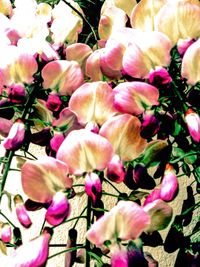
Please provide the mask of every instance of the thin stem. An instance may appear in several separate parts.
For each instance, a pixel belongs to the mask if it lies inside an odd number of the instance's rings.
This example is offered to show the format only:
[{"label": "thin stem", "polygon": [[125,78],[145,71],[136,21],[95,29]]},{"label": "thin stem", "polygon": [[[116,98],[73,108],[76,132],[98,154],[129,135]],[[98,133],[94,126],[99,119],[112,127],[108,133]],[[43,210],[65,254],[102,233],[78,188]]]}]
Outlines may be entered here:
[{"label": "thin stem", "polygon": [[46,221],[46,219],[44,219],[40,232],[41,235],[42,233],[42,231],[45,225]]},{"label": "thin stem", "polygon": [[105,178],[103,179],[109,184],[120,194],[122,193],[110,182],[110,181]]},{"label": "thin stem", "polygon": [[3,174],[1,178],[0,191],[0,203],[2,198],[2,193],[4,189],[7,177],[10,169],[10,164],[11,166],[12,159],[14,155],[14,151],[8,151],[5,153],[8,153],[7,162],[6,161],[4,168],[5,166],[4,172],[3,170]]},{"label": "thin stem", "polygon": [[1,210],[0,213],[0,215],[5,218],[10,225],[14,228],[16,228],[16,227],[8,218],[4,213],[3,214]]},{"label": "thin stem", "polygon": [[58,225],[52,227],[52,229],[54,229],[59,226],[61,225],[69,222],[75,220],[79,218],[84,218],[85,219],[88,217],[84,216],[78,216],[74,217],[65,221]]},{"label": "thin stem", "polygon": [[178,162],[188,156],[195,155],[199,155],[200,153],[200,152],[196,151],[197,152],[192,151],[194,152],[189,152],[185,154],[174,160],[170,161],[171,164],[174,164]]},{"label": "thin stem", "polygon": [[64,250],[52,255],[48,257],[48,260],[53,258],[54,257],[55,257],[61,254],[73,251],[80,249],[84,247],[83,245],[79,246],[78,246],[67,249]]},{"label": "thin stem", "polygon": [[[92,203],[90,198],[88,197],[87,213],[87,231],[90,227],[91,221],[91,207]],[[88,252],[90,251],[90,242],[87,238],[86,241],[86,246],[85,244],[86,253],[86,260],[85,267],[90,267],[90,260],[91,256]]]},{"label": "thin stem", "polygon": [[68,2],[65,0],[62,1],[65,2],[66,6],[67,5],[73,10],[87,23],[90,28],[92,32],[96,42],[98,42],[97,36],[92,25],[90,23],[84,16],[81,12],[80,12]]},{"label": "thin stem", "polygon": [[82,216],[85,211],[87,208],[88,207],[85,207],[80,214],[75,223],[73,227],[74,228],[75,228],[80,218],[80,216]]}]

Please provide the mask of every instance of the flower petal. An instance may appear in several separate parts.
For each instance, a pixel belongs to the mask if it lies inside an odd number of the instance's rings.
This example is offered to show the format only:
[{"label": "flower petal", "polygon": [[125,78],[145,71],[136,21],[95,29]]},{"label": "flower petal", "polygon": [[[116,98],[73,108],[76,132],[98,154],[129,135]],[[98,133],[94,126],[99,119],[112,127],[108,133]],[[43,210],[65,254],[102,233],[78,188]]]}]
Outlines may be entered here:
[{"label": "flower petal", "polygon": [[60,60],[55,60],[46,64],[42,71],[42,77],[44,81],[43,84],[44,89],[50,88],[54,90],[59,92],[62,95],[71,95],[83,82],[83,74],[79,64],[75,61]]},{"label": "flower petal", "polygon": [[130,115],[128,114],[122,114],[124,115],[119,115],[112,118],[105,122],[101,128],[99,133],[106,138],[107,138],[112,145],[114,150],[115,154],[119,155],[121,160],[123,161],[127,161],[132,160],[138,157],[142,152],[146,146],[147,143],[145,139],[141,138],[140,133],[140,128],[141,124],[138,118]]},{"label": "flower petal", "polygon": [[57,158],[67,164],[69,168],[69,173],[77,175],[81,175],[85,172],[90,172],[96,169],[98,170],[102,170],[106,168],[108,163],[111,159],[113,154],[113,150],[111,145],[105,138],[85,129],[75,130],[69,133],[61,145],[57,153]]},{"label": "flower petal", "polygon": [[34,201],[43,203],[50,202],[56,192],[61,191],[66,188],[72,187],[72,180],[67,177],[68,169],[66,165],[62,162],[58,160],[51,157],[46,156],[39,160],[32,161],[28,161],[23,165],[21,170],[22,178],[22,183],[23,189],[25,193],[30,199]]},{"label": "flower petal", "polygon": [[114,88],[115,97],[114,104],[117,110],[121,112],[137,115],[141,114],[145,111],[146,107],[150,107],[153,105],[158,105],[159,92],[157,88],[153,86],[143,82],[125,82],[118,85]]},{"label": "flower petal", "polygon": [[89,123],[87,122],[93,121],[100,125],[101,125],[110,117],[114,116],[117,112],[114,106],[114,96],[112,88],[105,82],[100,82],[96,82],[86,83],[76,90],[73,94],[69,102],[69,107],[73,112],[77,114],[78,119],[79,123],[84,124]]}]

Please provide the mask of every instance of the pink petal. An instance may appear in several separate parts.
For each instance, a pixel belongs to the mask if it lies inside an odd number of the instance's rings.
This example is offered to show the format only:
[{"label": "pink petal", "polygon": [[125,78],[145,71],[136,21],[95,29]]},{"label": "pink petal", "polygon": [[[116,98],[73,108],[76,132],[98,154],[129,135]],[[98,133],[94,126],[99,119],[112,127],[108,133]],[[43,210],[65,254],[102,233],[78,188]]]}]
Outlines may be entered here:
[{"label": "pink petal", "polygon": [[92,225],[90,229],[87,231],[86,236],[89,241],[93,243],[97,246],[101,246],[107,240],[115,243],[116,237],[122,240],[136,239],[146,228],[150,222],[150,218],[148,214],[137,204],[131,201],[119,201],[117,205],[110,210],[110,211],[106,213]]},{"label": "pink petal", "polygon": [[76,43],[68,46],[67,47],[65,51],[66,53],[66,59],[70,61],[73,60],[77,62],[82,66],[83,66],[86,60],[93,51],[92,50],[89,46],[83,43]]},{"label": "pink petal", "polygon": [[12,233],[11,226],[7,223],[3,223],[0,227],[1,227],[0,231],[1,233],[0,237],[2,241],[6,243],[6,242],[10,242],[11,241]]},{"label": "pink petal", "polygon": [[62,161],[66,163],[69,168],[69,173],[77,175],[81,175],[85,172],[91,172],[96,169],[98,170],[102,170],[106,168],[108,163],[111,159],[113,154],[113,150],[111,145],[105,138],[85,129],[75,130],[69,133],[61,145],[57,153],[57,158]]},{"label": "pink petal", "polygon": [[27,243],[25,243],[12,252],[10,256],[9,257],[9,266],[31,267],[42,266],[45,264],[48,256],[49,250],[49,245],[50,239],[51,237],[49,233],[43,233],[43,234]]},{"label": "pink petal", "polygon": [[187,83],[193,85],[200,81],[200,64],[198,60],[196,60],[200,55],[200,40],[194,42],[186,51],[183,57],[182,63],[181,72],[182,77],[187,79]]},{"label": "pink petal", "polygon": [[87,173],[85,177],[85,190],[88,196],[91,197],[94,206],[95,205],[97,198],[98,200],[101,196],[102,190],[102,186],[101,181],[99,177],[96,173]]},{"label": "pink petal", "polygon": [[0,117],[0,135],[4,136],[2,137],[7,137],[13,124],[14,123],[10,120]]},{"label": "pink petal", "polygon": [[147,143],[145,139],[141,138],[140,133],[140,128],[141,124],[138,118],[130,115],[128,114],[122,114],[124,115],[119,115],[112,118],[105,122],[103,126],[101,127],[100,131],[100,135],[104,136],[112,145],[114,150],[115,154],[119,155],[121,160],[123,161],[127,161],[132,160],[138,157],[143,151],[146,146]]},{"label": "pink petal", "polygon": [[46,64],[42,71],[42,77],[44,81],[43,84],[44,89],[50,88],[58,92],[62,95],[71,95],[79,86],[83,84],[83,74],[79,64],[75,61],[60,60],[55,60]]},{"label": "pink petal", "polygon": [[95,50],[87,59],[85,68],[85,72],[88,77],[90,77],[91,81],[101,81],[103,76],[102,73],[100,66],[100,56],[102,52],[100,49],[99,50]]},{"label": "pink petal", "polygon": [[109,163],[107,168],[106,175],[108,178],[110,180],[114,182],[119,183],[123,182],[125,177],[125,169],[123,164],[118,155],[114,155],[110,162]]},{"label": "pink petal", "polygon": [[114,104],[117,110],[121,112],[137,115],[141,114],[145,111],[146,107],[150,107],[154,105],[158,105],[159,92],[157,88],[153,86],[143,82],[125,82],[118,85],[114,88],[115,97]]},{"label": "pink petal", "polygon": [[95,122],[101,126],[108,118],[113,116],[116,114],[116,110],[114,107],[114,96],[112,88],[105,82],[99,82],[86,83],[76,90],[72,96],[69,102],[69,108],[77,115],[79,123],[85,124],[91,121]]},{"label": "pink petal", "polygon": [[185,121],[187,125],[189,132],[191,136],[195,142],[200,142],[200,118],[198,114],[191,109],[188,109],[185,116]]},{"label": "pink petal", "polygon": [[129,262],[128,258],[128,254],[126,249],[125,249],[119,245],[116,244],[116,245],[111,246],[111,266],[114,267],[127,267],[129,266],[128,262]]},{"label": "pink petal", "polygon": [[66,165],[58,160],[51,157],[46,156],[39,160],[32,161],[28,161],[23,165],[21,170],[22,178],[22,183],[23,189],[26,195],[32,200],[37,202],[46,203],[50,202],[56,192],[61,191],[72,186],[72,180],[67,177],[68,169]]},{"label": "pink petal", "polygon": [[68,201],[64,193],[62,192],[57,192],[53,197],[51,205],[49,206],[45,215],[45,218],[48,223],[54,226],[57,225],[58,225],[61,223],[69,216],[70,212],[70,206]]}]

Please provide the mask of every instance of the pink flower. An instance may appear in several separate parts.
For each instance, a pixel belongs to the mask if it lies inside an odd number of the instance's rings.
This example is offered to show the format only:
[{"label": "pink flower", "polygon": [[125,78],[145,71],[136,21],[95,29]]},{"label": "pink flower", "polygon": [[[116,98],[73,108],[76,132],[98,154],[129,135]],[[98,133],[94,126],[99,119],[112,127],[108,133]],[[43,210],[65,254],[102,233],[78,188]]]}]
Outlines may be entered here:
[{"label": "pink flower", "polygon": [[118,155],[114,155],[110,162],[109,163],[107,168],[106,175],[108,178],[110,180],[114,182],[119,183],[123,182],[125,177],[125,169],[123,164]]},{"label": "pink flower", "polygon": [[55,112],[60,110],[61,108],[62,102],[59,96],[60,95],[54,94],[50,94],[48,97],[46,104],[47,108],[50,110]]},{"label": "pink flower", "polygon": [[156,188],[152,191],[151,192],[146,198],[143,205],[144,206],[149,203],[153,202],[155,200],[160,199],[160,189]]},{"label": "pink flower", "polygon": [[161,183],[160,192],[160,198],[165,201],[169,201],[173,200],[176,196],[178,192],[179,187],[177,177],[176,177],[174,168],[169,164],[167,164],[165,170],[163,178]]},{"label": "pink flower", "polygon": [[49,252],[49,243],[51,238],[51,234],[46,231],[44,231],[41,235],[30,241],[26,243],[25,243],[12,252],[10,256],[8,258],[9,266],[18,267],[16,266],[25,267],[31,267],[42,266],[46,263]]},{"label": "pink flower", "polygon": [[32,161],[28,161],[23,165],[21,169],[22,185],[24,191],[27,196],[32,200],[36,202],[45,203],[50,203],[57,192],[62,191],[72,186],[72,179],[68,177],[68,169],[67,165],[60,161],[56,159],[51,157],[46,156],[38,160]]},{"label": "pink flower", "polygon": [[29,228],[31,226],[32,222],[30,218],[24,205],[24,202],[22,197],[18,194],[19,195],[15,195],[14,200],[16,209],[15,207],[15,209],[17,217],[19,221],[25,228]]},{"label": "pink flower", "polygon": [[50,205],[47,210],[46,215],[45,213],[45,218],[49,224],[54,225],[52,226],[58,225],[61,223],[69,216],[70,212],[70,206],[68,201],[64,193],[62,192],[57,192],[53,197],[52,201]]},{"label": "pink flower", "polygon": [[129,264],[128,255],[126,249],[119,245],[112,245],[111,248],[111,266],[114,267],[127,267],[129,266],[128,262]]},{"label": "pink flower", "polygon": [[11,241],[12,232],[11,227],[8,223],[1,223],[0,226],[0,237],[2,241],[6,243]]},{"label": "pink flower", "polygon": [[198,114],[191,109],[188,109],[185,116],[185,121],[187,125],[189,132],[191,136],[195,142],[199,142],[200,140],[200,118]]},{"label": "pink flower", "polygon": [[15,84],[8,87],[8,100],[14,103],[15,103],[19,104],[24,102],[26,98],[26,91],[24,86],[20,84]]},{"label": "pink flower", "polygon": [[112,157],[113,153],[113,149],[111,145],[107,139],[99,135],[85,129],[81,129],[79,130],[75,130],[70,132],[62,143],[57,153],[57,158],[65,163],[69,168],[69,173],[76,175],[81,175],[85,172],[91,172],[96,169],[97,170],[104,170],[107,166]]},{"label": "pink flower", "polygon": [[150,71],[148,79],[149,79],[150,84],[154,85],[155,86],[159,86],[170,83],[172,80],[172,79],[169,74],[167,70],[165,68],[161,67],[156,67],[155,70]]},{"label": "pink flower", "polygon": [[23,144],[25,137],[25,125],[19,118],[12,126],[10,129],[8,136],[4,139],[3,144],[4,148],[10,150],[16,150]]},{"label": "pink flower", "polygon": [[102,246],[105,241],[108,240],[112,243],[116,243],[116,238],[120,238],[121,240],[125,240],[134,239],[138,238],[142,232],[146,229],[150,222],[150,218],[148,214],[137,204],[131,201],[119,201],[116,206],[112,208],[109,212],[106,213],[92,225],[90,229],[87,231],[86,236],[89,241],[97,246]]},{"label": "pink flower", "polygon": [[97,198],[98,200],[101,196],[102,190],[102,186],[101,181],[98,175],[94,173],[87,173],[85,177],[85,190],[88,196],[91,197],[94,206],[95,205]]},{"label": "pink flower", "polygon": [[177,48],[179,53],[181,57],[183,57],[188,48],[196,41],[193,39],[179,39],[179,41],[177,43]]},{"label": "pink flower", "polygon": [[156,134],[159,130],[160,126],[160,124],[158,120],[153,114],[145,112],[143,115],[143,120],[141,126],[141,131],[140,133],[142,137],[146,139],[150,138]]}]

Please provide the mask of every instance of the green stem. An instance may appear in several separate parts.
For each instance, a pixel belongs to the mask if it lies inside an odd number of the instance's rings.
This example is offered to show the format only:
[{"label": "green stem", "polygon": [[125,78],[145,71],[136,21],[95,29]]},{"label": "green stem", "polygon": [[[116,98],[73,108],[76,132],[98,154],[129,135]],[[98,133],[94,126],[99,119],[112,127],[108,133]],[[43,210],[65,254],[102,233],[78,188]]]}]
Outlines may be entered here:
[{"label": "green stem", "polygon": [[197,203],[182,213],[179,215],[184,216],[185,216],[185,215],[193,210],[197,209],[196,208],[200,207],[200,202]]},{"label": "green stem", "polygon": [[8,218],[4,213],[3,214],[1,210],[0,213],[0,215],[5,218],[10,225],[14,228],[16,228],[16,227]]},{"label": "green stem", "polygon": [[52,255],[48,257],[48,260],[53,258],[61,254],[73,251],[83,248],[85,246],[78,246],[74,247],[67,249],[64,250]]},{"label": "green stem", "polygon": [[184,114],[185,114],[188,108],[187,105],[186,105],[184,100],[180,92],[179,91],[177,86],[174,81],[170,82],[173,84],[174,91],[176,95],[179,99],[180,100],[180,104]]},{"label": "green stem", "polygon": [[1,178],[0,191],[0,201],[1,203],[2,195],[5,185],[6,181],[10,168],[10,164],[11,166],[12,159],[14,155],[14,151],[7,151],[6,153],[8,154],[7,159],[7,161],[3,167],[5,167],[4,171],[3,169],[3,174]]},{"label": "green stem", "polygon": [[121,193],[110,181],[105,178],[104,177],[105,182],[106,182],[112,186],[110,187],[113,187],[120,195]]},{"label": "green stem", "polygon": [[74,228],[75,228],[78,222],[81,217],[79,216],[82,216],[85,211],[87,208],[88,207],[85,207],[80,214],[75,223],[73,227]]},{"label": "green stem", "polygon": [[69,222],[75,220],[79,218],[84,218],[85,219],[88,217],[84,216],[78,216],[74,217],[65,221],[58,225],[52,227],[52,229],[54,229],[59,226],[61,225]]},{"label": "green stem", "polygon": [[[90,198],[88,197],[87,213],[87,230],[89,230],[91,222],[91,207],[92,203]],[[90,251],[90,242],[87,238],[86,241],[86,246],[85,244],[86,253],[86,262],[85,267],[90,267],[90,260],[91,256],[88,252]]]},{"label": "green stem", "polygon": [[98,42],[97,36],[92,25],[90,23],[84,16],[81,12],[80,12],[68,2],[65,0],[62,1],[67,5],[73,10],[87,23],[91,30],[93,34],[95,41]]},{"label": "green stem", "polygon": [[200,152],[196,151],[197,152],[192,151],[194,152],[189,152],[185,154],[174,160],[170,161],[171,164],[174,164],[178,162],[188,156],[195,155],[199,155],[200,153]]}]

